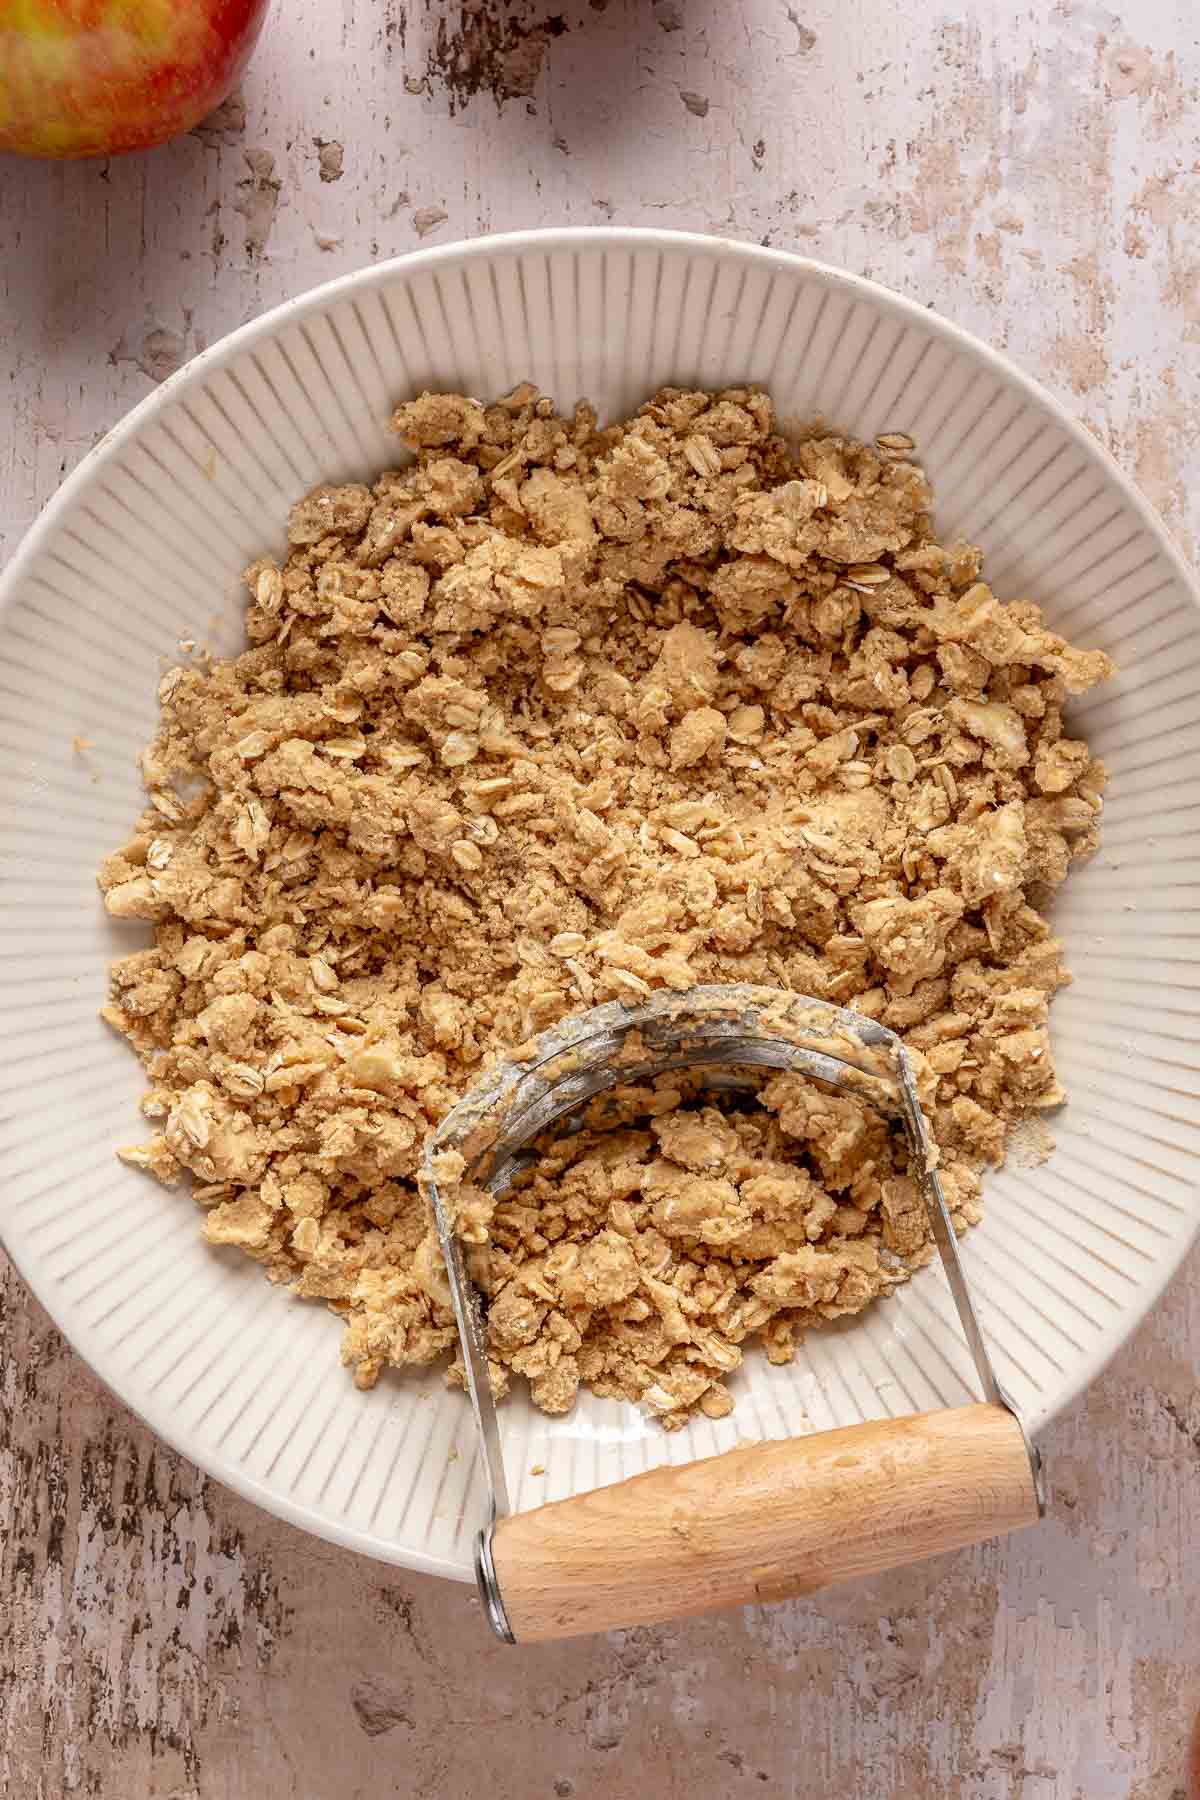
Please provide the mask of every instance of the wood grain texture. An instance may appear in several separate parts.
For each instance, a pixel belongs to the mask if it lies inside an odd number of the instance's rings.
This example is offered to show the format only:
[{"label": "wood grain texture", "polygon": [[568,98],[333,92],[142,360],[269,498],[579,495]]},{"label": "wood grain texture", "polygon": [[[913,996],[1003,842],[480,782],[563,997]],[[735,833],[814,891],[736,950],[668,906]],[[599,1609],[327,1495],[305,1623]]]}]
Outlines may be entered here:
[{"label": "wood grain texture", "polygon": [[519,1645],[677,1619],[733,1607],[778,1602],[853,1579],[888,1572],[1037,1522],[1038,1501],[1025,1440],[1017,1420],[1000,1406],[981,1404],[850,1426],[806,1437],[745,1446],[684,1465],[659,1469],[499,1521],[492,1556],[509,1625]]},{"label": "wood grain texture", "polygon": [[[195,133],[161,152],[100,166],[0,166],[0,554],[11,549],[59,480],[109,425],[192,352],[275,301],[377,257],[480,232],[542,224],[668,224],[792,247],[880,278],[1002,346],[1077,412],[1139,482],[1188,551],[1200,527],[1200,168],[1196,147],[1200,28],[1192,0],[964,0],[932,9],[882,0],[278,0],[240,98]],[[1194,1546],[1200,1539],[1200,1266],[1195,1259],[1130,1347],[1045,1441],[1051,1514],[1039,1530],[779,1606],[517,1652],[491,1643],[468,1592],[360,1563],[273,1521],[177,1462],[94,1382],[8,1275],[0,1328],[0,1790],[22,1800],[153,1795],[154,1800],[449,1800],[482,1790],[495,1800],[664,1800],[953,1795],[964,1800],[1181,1800],[1185,1735],[1200,1700]]]}]

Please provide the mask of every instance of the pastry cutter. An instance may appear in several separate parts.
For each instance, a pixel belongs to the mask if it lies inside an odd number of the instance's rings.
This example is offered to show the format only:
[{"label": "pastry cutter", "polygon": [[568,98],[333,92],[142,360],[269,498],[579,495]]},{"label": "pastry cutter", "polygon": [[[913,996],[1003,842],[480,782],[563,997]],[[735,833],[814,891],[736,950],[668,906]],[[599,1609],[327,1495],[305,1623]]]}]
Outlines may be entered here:
[{"label": "pastry cutter", "polygon": [[[476,1574],[486,1615],[497,1636],[510,1643],[558,1638],[803,1594],[845,1579],[898,1567],[1036,1522],[1045,1509],[1040,1457],[995,1373],[966,1283],[909,1057],[896,1034],[868,1018],[814,999],[750,985],[715,985],[654,994],[642,1004],[608,1003],[565,1020],[479,1079],[444,1119],[426,1147],[421,1183],[432,1205],[448,1276],[486,1484],[487,1514],[476,1543]],[[827,1088],[854,1092],[900,1124],[983,1396],[982,1402],[744,1446],[681,1466],[665,1466],[522,1513],[512,1513],[487,1362],[486,1323],[455,1228],[457,1182],[463,1179],[501,1196],[532,1158],[527,1146],[550,1126],[576,1130],[590,1101],[607,1089],[681,1068],[708,1070],[713,1086],[743,1086],[756,1068],[800,1072]]]}]

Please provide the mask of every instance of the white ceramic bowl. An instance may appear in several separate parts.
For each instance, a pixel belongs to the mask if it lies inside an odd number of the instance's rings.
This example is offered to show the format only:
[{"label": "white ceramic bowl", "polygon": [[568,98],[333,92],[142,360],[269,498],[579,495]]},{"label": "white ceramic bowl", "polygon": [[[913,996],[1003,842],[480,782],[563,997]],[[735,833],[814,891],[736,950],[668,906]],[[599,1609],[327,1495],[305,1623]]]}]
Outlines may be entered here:
[{"label": "white ceramic bowl", "polygon": [[[79,1352],[163,1437],[219,1479],[298,1525],[385,1560],[464,1577],[480,1499],[467,1403],[436,1375],[388,1377],[361,1395],[337,1363],[341,1324],[324,1309],[271,1288],[248,1260],[202,1244],[194,1205],[115,1162],[112,1147],[138,1135],[139,1067],[98,1021],[108,957],[140,940],[104,917],[93,878],[101,854],[121,842],[142,801],[134,754],[153,733],[158,678],[188,636],[228,653],[241,641],[240,568],[280,543],[288,505],[317,479],[365,477],[397,456],[383,425],[393,403],[430,386],[493,396],[528,376],[565,405],[586,394],[608,415],[623,413],[661,383],[767,383],[786,419],[821,413],[857,435],[909,431],[938,489],[942,530],[981,542],[998,592],[1036,597],[1057,629],[1114,655],[1120,673],[1075,710],[1113,775],[1101,856],[1067,882],[1057,914],[1077,980],[1052,1008],[1058,1060],[1070,1096],[1050,1162],[989,1179],[986,1222],[965,1241],[964,1260],[1002,1376],[1035,1428],[1087,1384],[1153,1303],[1194,1237],[1200,1122],[1200,941],[1194,927],[1200,811],[1200,616],[1193,582],[1158,521],[1103,451],[1030,379],[955,327],[875,285],[772,250],[671,233],[602,230],[533,233],[426,251],[335,281],[245,327],[194,360],[125,418],[74,472],[29,535],[4,578],[0,766],[3,876],[1,1232],[23,1276]],[[971,1393],[970,1366],[938,1271],[930,1270],[866,1318],[812,1338],[789,1370],[750,1358],[733,1418],[668,1437],[631,1407],[586,1399],[561,1422],[511,1403],[503,1415],[510,1485],[520,1507],[734,1442],[961,1400]]]}]

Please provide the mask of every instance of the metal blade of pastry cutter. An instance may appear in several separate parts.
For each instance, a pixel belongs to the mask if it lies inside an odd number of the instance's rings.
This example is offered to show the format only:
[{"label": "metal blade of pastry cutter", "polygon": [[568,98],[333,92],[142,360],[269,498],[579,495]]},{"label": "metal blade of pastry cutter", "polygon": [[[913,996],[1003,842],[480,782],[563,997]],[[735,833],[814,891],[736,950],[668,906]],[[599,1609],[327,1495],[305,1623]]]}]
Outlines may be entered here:
[{"label": "metal blade of pastry cutter", "polygon": [[505,1641],[514,1641],[498,1599],[499,1591],[491,1561],[492,1534],[496,1521],[511,1512],[496,1405],[489,1376],[481,1298],[466,1268],[462,1245],[431,1181],[431,1192],[440,1245],[447,1270],[463,1359],[466,1382],[482,1456],[487,1499],[486,1518],[476,1540],[476,1576],[493,1631]]},{"label": "metal blade of pastry cutter", "polygon": [[[663,991],[637,1007],[615,1001],[566,1021],[540,1036],[529,1059],[501,1064],[474,1086],[443,1120],[427,1146],[422,1183],[432,1204],[463,1355],[464,1372],[480,1445],[487,1496],[487,1517],[476,1541],[476,1574],[490,1624],[498,1636],[512,1642],[490,1556],[495,1521],[511,1512],[497,1412],[489,1375],[481,1298],[468,1273],[461,1241],[438,1189],[433,1162],[439,1151],[485,1144],[471,1171],[494,1193],[503,1193],[520,1166],[523,1148],[555,1121],[578,1110],[604,1089],[686,1066],[760,1067],[805,1073],[828,1086],[850,1088],[901,1119],[933,1236],[984,1397],[1013,1414],[1025,1435],[1040,1511],[1045,1511],[1041,1457],[995,1373],[966,1280],[908,1054],[897,1034],[875,1021],[812,998],[741,985],[709,985],[681,995]],[[866,1065],[846,1052],[854,1045],[867,1054]],[[869,1057],[882,1051],[888,1073]],[[635,1033],[632,1057],[626,1042]]]}]

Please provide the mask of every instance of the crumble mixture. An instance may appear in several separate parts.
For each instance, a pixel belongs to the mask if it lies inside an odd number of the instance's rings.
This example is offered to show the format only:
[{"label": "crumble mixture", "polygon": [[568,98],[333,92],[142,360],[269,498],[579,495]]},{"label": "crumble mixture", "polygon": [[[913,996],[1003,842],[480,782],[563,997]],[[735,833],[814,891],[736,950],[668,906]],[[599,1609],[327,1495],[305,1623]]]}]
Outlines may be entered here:
[{"label": "crumble mixture", "polygon": [[[346,1319],[343,1358],[366,1387],[389,1365],[431,1362],[456,1348],[445,1273],[415,1180],[425,1138],[481,1068],[572,1011],[700,982],[757,982],[848,1005],[898,1030],[914,1055],[956,1225],[978,1219],[981,1168],[1001,1161],[1012,1124],[1061,1101],[1047,1034],[1047,1003],[1068,977],[1040,908],[1096,839],[1105,772],[1063,728],[1062,706],[1111,672],[1105,655],[1071,648],[1027,601],[1001,604],[981,581],[979,551],[933,538],[930,489],[899,433],[866,445],[820,431],[787,444],[761,391],[659,391],[629,422],[601,429],[587,404],[565,419],[528,385],[492,405],[430,393],[398,408],[393,425],[416,459],[367,485],[319,486],[291,510],[288,557],[247,569],[249,650],[235,660],[166,675],[159,735],[141,759],[150,805],[99,875],[109,913],[154,924],[154,943],[115,964],[106,1015],[146,1064],[153,1136],[119,1154],[170,1184],[190,1170],[210,1242],[237,1245],[299,1294],[325,1300]],[[550,1148],[521,1193],[463,1218],[476,1275],[489,1291],[497,1384],[517,1369],[548,1411],[569,1407],[579,1382],[645,1401],[669,1423],[729,1405],[722,1383],[748,1333],[785,1361],[796,1333],[884,1292],[929,1252],[914,1191],[864,1110],[782,1076],[766,1086],[758,1124],[648,1091],[616,1133]]]},{"label": "crumble mixture", "polygon": [[528,1377],[534,1401],[549,1413],[569,1410],[581,1381],[600,1395],[637,1399],[670,1430],[685,1423],[693,1407],[714,1419],[731,1412],[735,1399],[721,1379],[742,1362],[741,1344],[753,1336],[773,1363],[786,1363],[806,1328],[858,1311],[932,1258],[924,1203],[902,1139],[870,1104],[851,1094],[831,1093],[801,1074],[746,1075],[751,1095],[714,1097],[701,1076],[678,1072],[612,1090],[591,1103],[576,1134],[548,1133],[534,1145],[532,1159],[498,1202],[466,1184],[454,1195],[459,1228],[485,1249],[467,1254],[489,1299],[488,1326],[495,1381],[503,1392],[511,1370]]}]

